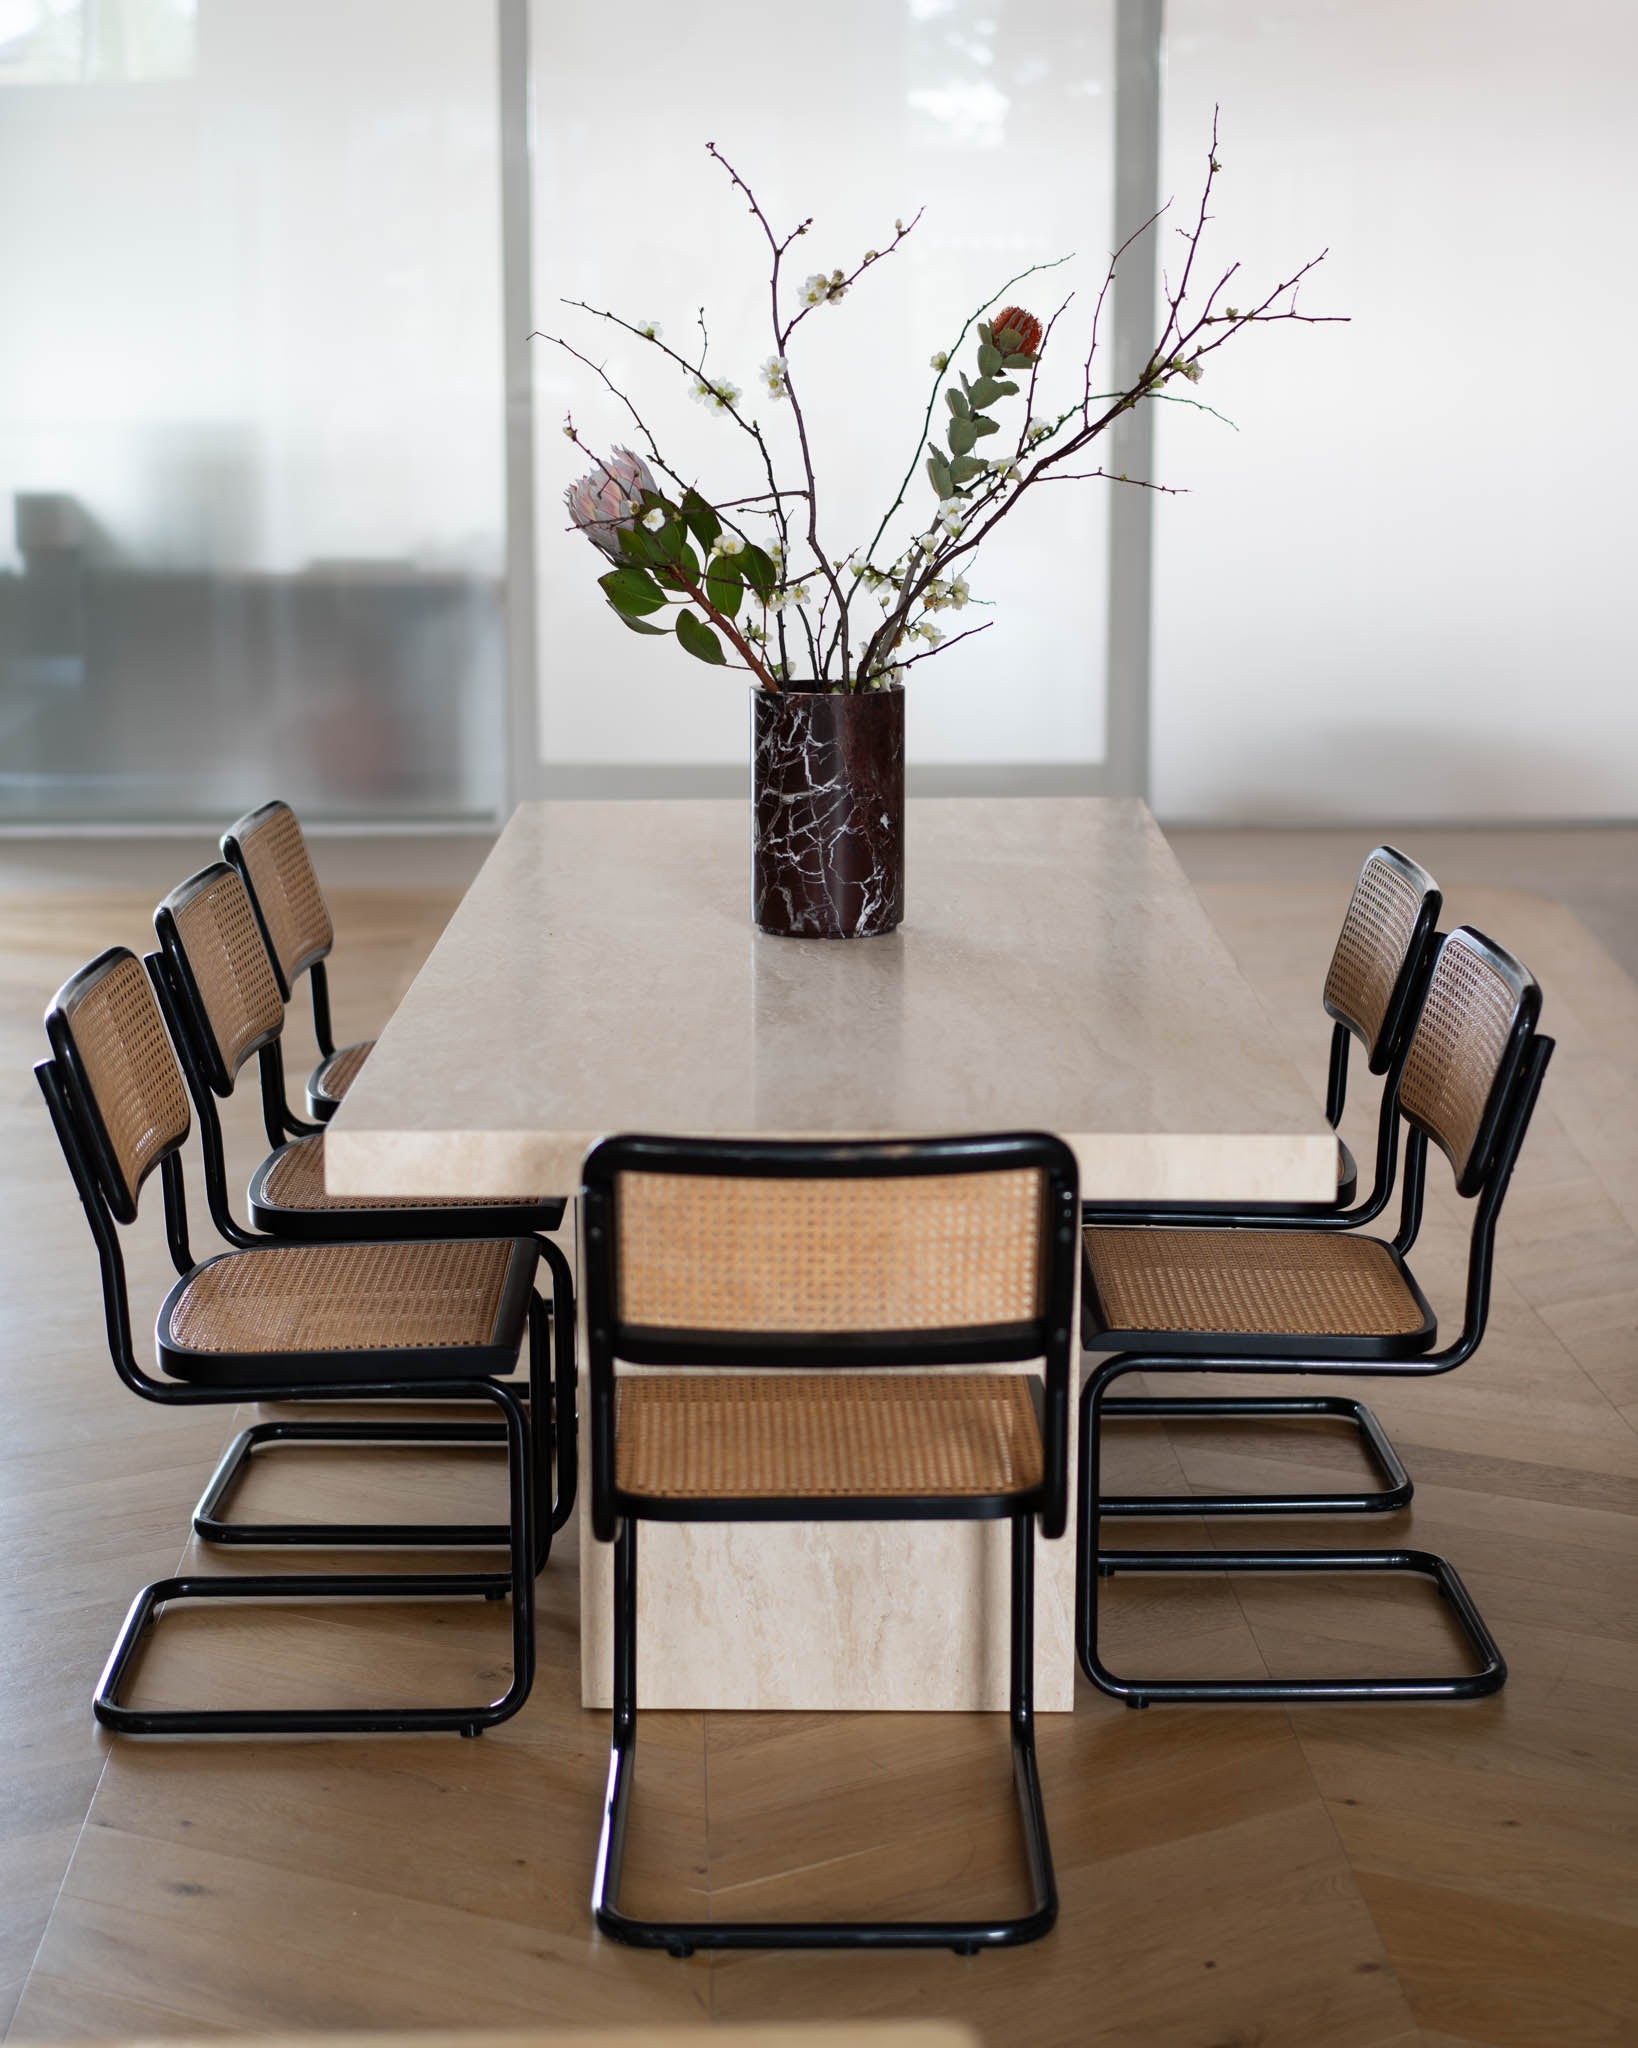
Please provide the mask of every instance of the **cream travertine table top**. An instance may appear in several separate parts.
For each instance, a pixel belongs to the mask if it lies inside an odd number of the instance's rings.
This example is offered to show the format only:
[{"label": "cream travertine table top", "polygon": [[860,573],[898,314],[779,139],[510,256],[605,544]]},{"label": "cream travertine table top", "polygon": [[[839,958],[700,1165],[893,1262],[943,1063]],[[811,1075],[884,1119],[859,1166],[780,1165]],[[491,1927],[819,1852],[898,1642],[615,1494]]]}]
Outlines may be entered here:
[{"label": "cream travertine table top", "polygon": [[906,922],[893,936],[836,942],[772,938],[754,930],[749,913],[748,806],[741,802],[561,802],[520,806],[350,1091],[326,1140],[330,1187],[339,1194],[449,1196],[571,1194],[588,1145],[616,1130],[728,1135],[924,1135],[1025,1128],[1056,1130],[1076,1148],[1085,1192],[1105,1198],[1312,1199],[1334,1196],[1336,1151],[1317,1099],[1295,1071],[1147,810],[1133,799],[913,799],[907,809]]}]

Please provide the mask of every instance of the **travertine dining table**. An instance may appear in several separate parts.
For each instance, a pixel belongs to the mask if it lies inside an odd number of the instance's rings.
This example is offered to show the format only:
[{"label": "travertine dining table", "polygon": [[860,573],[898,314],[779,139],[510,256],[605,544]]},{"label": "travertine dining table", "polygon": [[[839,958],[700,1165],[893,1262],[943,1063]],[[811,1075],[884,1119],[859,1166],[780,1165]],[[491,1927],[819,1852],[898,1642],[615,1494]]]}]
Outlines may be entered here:
[{"label": "travertine dining table", "polygon": [[[906,921],[894,935],[840,943],[766,937],[749,920],[748,805],[737,801],[569,802],[520,805],[332,1122],[325,1152],[333,1191],[403,1197],[574,1194],[587,1146],[616,1130],[748,1136],[919,1135],[1044,1127],[1069,1140],[1087,1197],[1313,1201],[1335,1194],[1336,1150],[1316,1096],[1296,1072],[1145,807],[1134,799],[913,799],[907,808]],[[643,1704],[695,1708],[1000,1708],[1006,1701],[1006,1530],[998,1524],[653,1525],[645,1539],[641,1618]],[[1067,1711],[1073,1693],[1073,1537],[1039,1547],[1037,1706]],[[607,1704],[610,1654],[608,1557],[581,1520],[582,1698]]]}]

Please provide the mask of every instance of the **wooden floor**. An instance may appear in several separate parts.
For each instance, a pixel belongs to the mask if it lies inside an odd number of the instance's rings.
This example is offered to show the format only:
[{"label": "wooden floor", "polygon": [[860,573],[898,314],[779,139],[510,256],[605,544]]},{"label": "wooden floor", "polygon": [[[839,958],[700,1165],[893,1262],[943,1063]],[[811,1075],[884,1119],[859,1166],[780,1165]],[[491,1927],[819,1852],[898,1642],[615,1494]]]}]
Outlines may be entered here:
[{"label": "wooden floor", "polygon": [[[1475,1361],[1447,1379],[1369,1391],[1419,1482],[1406,1531],[1456,1560],[1512,1662],[1506,1692],[1474,1707],[1124,1710],[1095,1692],[1040,1727],[1041,1768],[1063,1899],[1059,1930],[1038,1947],[975,1958],[756,1955],[677,1962],[618,1950],[593,1936],[586,1906],[607,1749],[603,1717],[579,1710],[573,1541],[541,1579],[541,1673],[525,1713],[483,1739],[109,1744],[92,1727],[88,1692],[132,1591],[178,1564],[190,1506],[233,1423],[228,1412],[164,1413],[123,1392],[106,1360],[91,1245],[27,1069],[40,1052],[39,1007],[70,968],[110,941],[144,944],[167,853],[0,863],[0,1130],[9,1175],[0,1267],[0,1521],[11,1566],[0,1600],[0,2008],[17,2040],[372,2027],[912,2016],[964,2018],[995,2048],[1110,2042],[1125,2048],[1364,2048],[1638,2041],[1638,1332],[1638,990],[1575,910],[1630,958],[1638,914],[1634,834],[1578,835],[1568,868],[1543,834],[1411,845],[1447,877],[1447,910],[1517,949],[1540,976],[1560,1049],[1504,1221],[1492,1332]],[[668,1715],[645,1717],[629,1874],[635,1904],[700,1915],[1005,1907],[1021,1890],[1003,1731],[989,1718]],[[450,1606],[302,1615],[171,1615],[141,1676],[141,1697],[296,1701],[487,1694],[506,1653],[504,1610]],[[1114,1666],[1158,1672],[1429,1668],[1453,1653],[1437,1604],[1411,1585],[1115,1581],[1104,1645]],[[1327,1034],[1315,997],[1362,836],[1209,834],[1181,842],[1209,908],[1316,1084]],[[356,1035],[385,1017],[454,903],[465,847],[400,889],[338,888],[337,1021]],[[1131,1429],[1110,1478],[1182,1486],[1331,1483],[1355,1461],[1346,1438],[1238,1429]],[[252,1506],[380,1517],[402,1502],[486,1517],[497,1486],[485,1461],[291,1457],[257,1478]],[[1417,1264],[1443,1314],[1457,1309],[1465,1214],[1441,1189]],[[154,1201],[130,1255],[140,1325],[169,1280]],[[240,1167],[258,1156],[252,1103],[230,1104]]]}]

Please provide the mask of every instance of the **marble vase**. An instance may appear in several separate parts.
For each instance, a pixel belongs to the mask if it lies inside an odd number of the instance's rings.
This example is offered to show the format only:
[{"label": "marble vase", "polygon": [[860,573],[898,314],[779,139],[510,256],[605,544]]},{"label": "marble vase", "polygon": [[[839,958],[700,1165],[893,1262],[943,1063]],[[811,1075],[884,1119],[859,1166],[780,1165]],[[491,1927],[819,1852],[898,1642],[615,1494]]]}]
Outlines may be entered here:
[{"label": "marble vase", "polygon": [[752,905],[756,925],[765,932],[790,937],[857,938],[890,933],[902,920],[904,853],[904,694],[901,686],[856,693],[752,690]]}]

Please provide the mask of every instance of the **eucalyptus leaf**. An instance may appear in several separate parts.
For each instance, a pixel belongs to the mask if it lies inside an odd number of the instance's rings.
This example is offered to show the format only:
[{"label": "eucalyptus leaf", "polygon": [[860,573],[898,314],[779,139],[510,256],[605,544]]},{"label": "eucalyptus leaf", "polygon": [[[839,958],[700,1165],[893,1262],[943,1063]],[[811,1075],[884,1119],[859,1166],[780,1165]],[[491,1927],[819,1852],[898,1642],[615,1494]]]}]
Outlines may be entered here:
[{"label": "eucalyptus leaf", "polygon": [[955,484],[966,483],[986,470],[987,465],[984,460],[970,455],[957,457],[949,466],[948,474]]},{"label": "eucalyptus leaf", "polygon": [[1016,382],[1006,379],[995,380],[995,387],[999,395],[1004,396],[1016,395],[1020,388]]},{"label": "eucalyptus leaf", "polygon": [[976,332],[982,345],[988,346],[992,345],[993,337],[990,323],[984,322],[978,322],[976,328]]},{"label": "eucalyptus leaf", "polygon": [[681,508],[683,517],[702,549],[709,549],[722,532],[720,519],[712,508],[696,489],[690,488],[683,496]]},{"label": "eucalyptus leaf", "polygon": [[726,617],[733,617],[739,608],[744,596],[744,584],[738,568],[730,565],[728,558],[719,557],[713,563],[706,576],[705,591],[712,605]]},{"label": "eucalyptus leaf", "polygon": [[610,601],[622,614],[643,615],[663,608],[666,602],[664,595],[647,571],[639,566],[629,564],[609,572],[598,579]]},{"label": "eucalyptus leaf", "polygon": [[945,393],[948,406],[952,414],[957,418],[965,418],[970,410],[966,395],[952,386]]},{"label": "eucalyptus leaf", "polygon": [[683,647],[698,659],[710,665],[725,665],[727,657],[715,633],[686,608],[677,614],[676,635]]},{"label": "eucalyptus leaf", "polygon": [[970,419],[952,418],[947,430],[947,441],[952,453],[958,456],[969,453],[975,444],[980,423]]},{"label": "eucalyptus leaf", "polygon": [[977,435],[981,436],[995,433],[999,431],[1000,423],[994,419],[982,416],[978,416],[971,422]]},{"label": "eucalyptus leaf", "polygon": [[1003,365],[1002,352],[986,339],[978,350],[979,369],[986,376],[993,376]]},{"label": "eucalyptus leaf", "polygon": [[968,396],[974,410],[986,408],[991,405],[1002,395],[1003,389],[1002,384],[985,375],[971,386]]},{"label": "eucalyptus leaf", "polygon": [[1003,358],[1002,367],[1009,369],[1022,369],[1035,367],[1036,358],[1033,354],[1021,352],[1006,354]]},{"label": "eucalyptus leaf", "polygon": [[930,453],[927,465],[927,472],[932,488],[941,500],[951,495],[954,470],[939,451],[933,449]]}]

